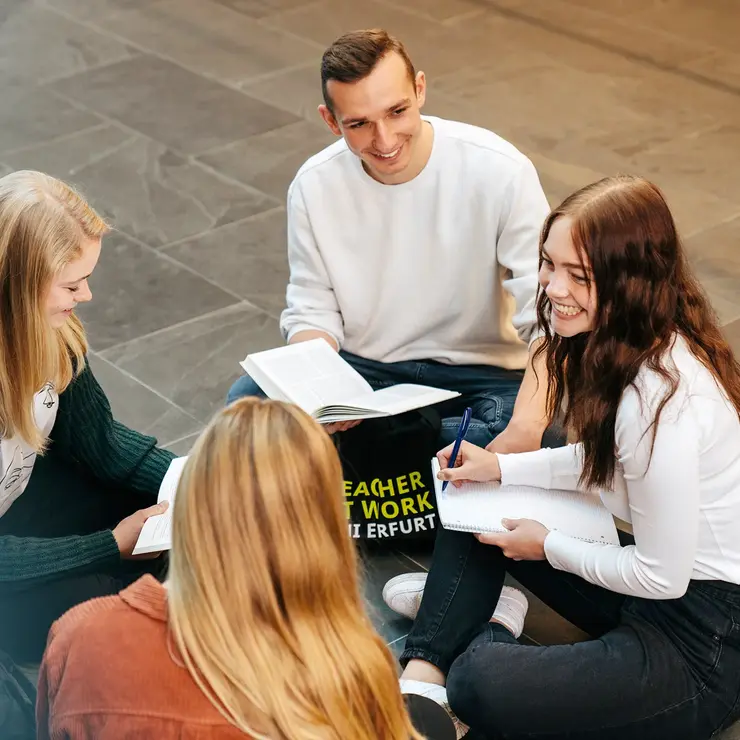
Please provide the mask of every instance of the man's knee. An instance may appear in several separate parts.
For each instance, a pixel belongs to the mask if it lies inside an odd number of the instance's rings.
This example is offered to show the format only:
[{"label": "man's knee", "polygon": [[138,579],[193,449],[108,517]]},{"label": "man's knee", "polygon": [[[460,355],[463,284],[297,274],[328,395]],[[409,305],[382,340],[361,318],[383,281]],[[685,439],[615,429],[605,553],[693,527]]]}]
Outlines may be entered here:
[{"label": "man's knee", "polygon": [[[471,422],[465,437],[465,440],[479,447],[486,447],[495,437],[497,432],[495,426],[484,422],[474,418]],[[461,418],[462,417],[449,417],[442,420],[442,426],[440,434],[440,446],[445,447],[455,441]]]},{"label": "man's knee", "polygon": [[264,397],[265,395],[261,388],[257,384],[250,376],[245,374],[235,381],[227,393],[226,404],[227,406],[240,398],[252,396]]}]

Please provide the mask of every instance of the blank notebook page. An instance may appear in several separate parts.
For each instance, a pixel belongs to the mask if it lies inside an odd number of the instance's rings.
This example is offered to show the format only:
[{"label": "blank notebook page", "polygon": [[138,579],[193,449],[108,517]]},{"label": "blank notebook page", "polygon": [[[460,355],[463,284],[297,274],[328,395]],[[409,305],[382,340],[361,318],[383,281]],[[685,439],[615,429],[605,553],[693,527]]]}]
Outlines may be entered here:
[{"label": "blank notebook page", "polygon": [[617,532],[613,517],[596,494],[589,493],[542,489],[524,486],[503,486],[499,483],[466,483],[458,489],[451,484],[442,492],[442,482],[436,477],[439,470],[439,464],[435,457],[432,462],[439,518],[444,528],[473,532],[486,532],[507,531],[501,523],[501,519],[532,519],[540,522],[549,529],[556,529],[569,536],[588,541],[615,544],[619,544]]}]

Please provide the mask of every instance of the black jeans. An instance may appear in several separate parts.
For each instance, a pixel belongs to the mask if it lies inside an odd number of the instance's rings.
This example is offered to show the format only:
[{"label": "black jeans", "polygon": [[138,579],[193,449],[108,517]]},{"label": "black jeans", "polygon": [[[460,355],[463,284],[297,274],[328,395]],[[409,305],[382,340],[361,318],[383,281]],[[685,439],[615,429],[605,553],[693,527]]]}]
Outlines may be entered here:
[{"label": "black jeans", "polygon": [[[79,534],[88,534],[115,527],[121,520],[135,511],[154,504],[156,498],[125,489],[107,486],[82,474],[78,469],[59,459],[51,452],[37,458],[27,488],[0,520],[0,535],[49,538]],[[150,573],[162,580],[166,574],[167,557],[162,556],[152,560],[121,560],[103,569],[95,566],[82,569],[29,586],[15,583],[0,584],[0,650],[4,650],[17,662],[38,662],[41,658],[51,624],[73,606],[95,597],[115,594],[145,573]]]},{"label": "black jeans", "polygon": [[[684,597],[663,601],[626,597],[593,585],[572,574],[556,570],[546,562],[509,561],[498,548],[481,544],[470,534],[439,529],[423,601],[400,661],[419,658],[434,664],[447,674],[448,699],[460,719],[486,738],[570,740],[703,740],[740,717],[740,587],[716,581],[692,581]],[[532,646],[519,644],[503,626],[489,623],[507,572],[572,623],[587,632],[594,639],[570,645]]]}]

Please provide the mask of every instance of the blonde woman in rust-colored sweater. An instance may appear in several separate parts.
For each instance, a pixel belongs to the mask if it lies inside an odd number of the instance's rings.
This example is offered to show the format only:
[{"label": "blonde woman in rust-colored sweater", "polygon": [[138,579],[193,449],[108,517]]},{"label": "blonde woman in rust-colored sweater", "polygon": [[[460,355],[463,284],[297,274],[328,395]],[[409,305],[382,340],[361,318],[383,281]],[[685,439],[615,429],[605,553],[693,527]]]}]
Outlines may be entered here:
[{"label": "blonde woman in rust-colored sweater", "polygon": [[169,579],[165,587],[147,575],[117,595],[88,602],[72,609],[53,626],[41,670],[37,713],[39,737],[77,740],[200,738],[269,738],[273,740],[422,740],[414,729],[401,696],[393,658],[365,615],[358,581],[356,557],[344,514],[341,467],[329,436],[299,408],[274,401],[244,399],[221,411],[200,437],[185,466],[173,508],[173,539]]}]

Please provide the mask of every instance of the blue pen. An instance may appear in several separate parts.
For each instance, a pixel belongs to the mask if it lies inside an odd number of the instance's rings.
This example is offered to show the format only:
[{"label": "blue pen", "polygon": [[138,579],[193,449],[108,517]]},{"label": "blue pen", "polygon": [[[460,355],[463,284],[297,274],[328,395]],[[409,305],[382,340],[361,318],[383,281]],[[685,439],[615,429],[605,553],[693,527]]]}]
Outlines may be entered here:
[{"label": "blue pen", "polygon": [[[469,407],[464,411],[458,430],[455,442],[449,460],[448,468],[454,467],[463,440],[467,432],[472,416],[472,409]],[[444,491],[449,481],[444,480],[442,487],[442,491]]]}]

